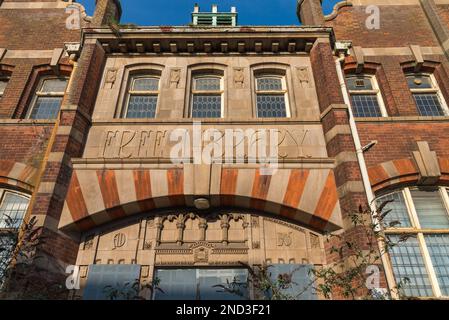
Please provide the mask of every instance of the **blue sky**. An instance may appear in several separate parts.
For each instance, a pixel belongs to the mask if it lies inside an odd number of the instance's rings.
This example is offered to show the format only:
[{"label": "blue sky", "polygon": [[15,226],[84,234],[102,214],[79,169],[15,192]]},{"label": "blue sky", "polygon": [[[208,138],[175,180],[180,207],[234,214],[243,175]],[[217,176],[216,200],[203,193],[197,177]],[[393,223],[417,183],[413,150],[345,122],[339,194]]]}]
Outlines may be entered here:
[{"label": "blue sky", "polygon": [[[187,25],[190,21],[190,14],[193,9],[194,3],[199,3],[202,11],[210,11],[211,5],[216,3],[219,7],[219,11],[229,11],[231,6],[236,6],[239,14],[239,19],[238,23],[241,25],[295,25],[299,24],[296,16],[296,0],[121,0],[123,9],[121,23],[133,23],[139,25]],[[89,15],[92,15],[94,6],[95,0],[77,0],[84,5]],[[325,14],[330,13],[334,5],[338,0],[323,0],[323,6]]]}]

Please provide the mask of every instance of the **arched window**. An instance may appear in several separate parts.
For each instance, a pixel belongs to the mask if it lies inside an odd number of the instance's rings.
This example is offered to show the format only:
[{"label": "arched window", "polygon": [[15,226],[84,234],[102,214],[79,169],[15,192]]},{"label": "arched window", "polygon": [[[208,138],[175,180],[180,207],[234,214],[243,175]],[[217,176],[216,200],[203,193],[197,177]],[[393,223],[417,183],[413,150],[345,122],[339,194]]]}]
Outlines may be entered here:
[{"label": "arched window", "polygon": [[406,77],[408,86],[414,98],[418,111],[421,116],[441,116],[448,115],[448,109],[443,97],[439,89],[437,82],[433,75],[429,74],[407,74]]},{"label": "arched window", "polygon": [[124,113],[125,118],[155,118],[158,101],[159,91],[159,77],[142,75],[131,77]]},{"label": "arched window", "polygon": [[[397,245],[389,249],[390,259],[397,284],[406,278],[410,279],[410,283],[404,283],[403,288],[407,296],[449,296],[449,197],[447,188],[442,187],[430,190],[415,188],[407,188],[376,199],[378,204],[391,200],[386,206],[386,210],[391,210],[384,219],[385,232]],[[398,241],[403,238],[406,241]]]},{"label": "arched window", "polygon": [[288,104],[287,88],[285,78],[284,76],[272,75],[261,75],[256,78],[256,97],[257,117],[262,118],[272,117],[275,118],[281,118],[290,117],[290,112]]},{"label": "arched window", "polygon": [[31,105],[31,107],[28,112],[28,118],[35,119],[54,119],[57,117],[63,98],[67,85],[68,79],[64,77],[61,78],[45,77],[40,80],[40,81],[35,92]]},{"label": "arched window", "polygon": [[223,92],[224,94],[223,85],[223,77],[215,75],[196,75],[193,79],[192,87],[191,110],[191,118],[220,118],[224,115],[223,107],[224,109]]},{"label": "arched window", "polygon": [[376,80],[374,76],[366,75],[351,75],[346,77],[347,86],[351,100],[351,105],[354,117],[378,117],[387,116],[380,91]]}]

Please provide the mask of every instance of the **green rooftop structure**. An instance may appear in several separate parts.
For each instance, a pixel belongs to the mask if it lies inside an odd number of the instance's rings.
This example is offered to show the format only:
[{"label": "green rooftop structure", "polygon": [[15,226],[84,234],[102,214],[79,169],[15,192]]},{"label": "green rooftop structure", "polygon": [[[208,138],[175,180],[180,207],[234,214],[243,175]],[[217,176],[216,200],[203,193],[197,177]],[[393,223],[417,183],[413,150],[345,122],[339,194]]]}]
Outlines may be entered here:
[{"label": "green rooftop structure", "polygon": [[195,4],[193,13],[192,14],[192,24],[195,26],[212,26],[216,27],[229,26],[237,26],[237,14],[236,7],[231,7],[231,12],[218,12],[218,5],[212,5],[212,12],[200,12],[200,8],[198,4]]}]

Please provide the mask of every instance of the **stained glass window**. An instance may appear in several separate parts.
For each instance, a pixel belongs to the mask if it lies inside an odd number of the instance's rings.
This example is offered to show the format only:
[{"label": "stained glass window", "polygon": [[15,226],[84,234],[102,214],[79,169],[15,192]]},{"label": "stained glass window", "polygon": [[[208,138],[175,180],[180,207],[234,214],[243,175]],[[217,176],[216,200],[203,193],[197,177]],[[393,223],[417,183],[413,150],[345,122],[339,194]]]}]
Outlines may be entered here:
[{"label": "stained glass window", "polygon": [[348,76],[346,80],[351,99],[351,105],[354,117],[381,117],[382,115],[381,108],[379,102],[380,98],[379,91],[372,81],[374,81],[373,77],[361,76]]},{"label": "stained glass window", "polygon": [[132,79],[132,81],[128,95],[128,104],[126,110],[126,118],[155,118],[159,92],[159,78],[149,77],[137,77]]},{"label": "stained glass window", "polygon": [[257,117],[262,118],[283,118],[288,117],[287,92],[284,83],[284,79],[279,77],[261,77],[256,79],[256,97],[257,113]]},{"label": "stained glass window", "polygon": [[194,79],[194,82],[192,98],[192,105],[191,116],[194,118],[218,118],[222,117],[222,91],[221,87],[222,83],[222,79],[217,77],[199,77]]},{"label": "stained glass window", "polygon": [[33,105],[30,113],[29,118],[34,119],[55,119],[59,111],[66,87],[67,87],[67,78],[56,78],[54,79],[44,79],[39,86],[35,94]]}]

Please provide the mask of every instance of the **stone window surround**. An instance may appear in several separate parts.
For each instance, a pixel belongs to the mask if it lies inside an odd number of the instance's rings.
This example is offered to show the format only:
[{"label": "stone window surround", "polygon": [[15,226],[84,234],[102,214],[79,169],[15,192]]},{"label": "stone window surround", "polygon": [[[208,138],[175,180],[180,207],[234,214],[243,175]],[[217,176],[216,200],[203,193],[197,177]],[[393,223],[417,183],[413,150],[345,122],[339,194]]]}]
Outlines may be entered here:
[{"label": "stone window surround", "polygon": [[228,84],[228,79],[227,70],[228,66],[223,64],[215,63],[201,63],[188,66],[187,77],[187,82],[186,86],[185,95],[184,118],[191,118],[191,112],[193,100],[193,89],[194,81],[195,77],[204,76],[217,76],[221,77],[222,105],[222,111],[221,118],[226,118],[228,113],[227,110],[227,103],[228,99],[227,95],[228,89],[227,82]]},{"label": "stone window surround", "polygon": [[[147,63],[145,64],[137,64],[129,65],[125,66],[124,73],[122,79],[122,83],[120,87],[121,88],[118,101],[114,115],[114,118],[126,118],[126,114],[127,104],[129,96],[128,91],[134,77],[139,76],[150,76],[154,77],[159,78],[159,92],[161,87],[162,74],[164,70],[164,66],[156,64]],[[161,95],[159,94],[156,109],[155,117],[157,118],[157,114],[159,109]]]},{"label": "stone window surround", "polygon": [[259,63],[250,66],[251,70],[251,81],[252,113],[253,118],[257,120],[257,112],[256,81],[258,77],[265,76],[282,76],[285,87],[286,93],[286,98],[287,118],[295,118],[297,114],[296,108],[292,108],[292,106],[296,106],[292,90],[289,89],[294,87],[293,86],[291,69],[290,65],[285,64],[281,63]]},{"label": "stone window surround", "polygon": [[[385,228],[385,235],[402,235],[411,234],[416,236],[421,249],[421,254],[424,260],[430,283],[431,283],[434,296],[439,298],[444,297],[441,292],[431,258],[425,240],[424,235],[429,234],[449,234],[449,229],[425,229],[420,227],[419,218],[417,214],[410,190],[417,188],[414,186],[410,186],[397,189],[393,191],[382,193],[376,198],[380,200],[383,197],[399,192],[403,194],[407,209],[408,217],[413,226],[409,227],[393,227]],[[435,186],[436,191],[439,192],[442,200],[447,212],[449,213],[449,190],[447,187]],[[393,271],[390,259],[387,267]]]},{"label": "stone window surround", "polygon": [[[380,110],[382,117],[388,117],[388,113],[386,109],[384,101],[382,95],[382,91],[380,87],[375,74],[365,73],[359,73],[361,74],[353,73],[346,73],[345,75],[345,79],[351,78],[354,77],[361,77],[369,79],[372,85],[373,89],[369,90],[369,94],[371,94],[375,93],[376,95]],[[348,92],[351,96],[355,91],[349,90],[348,88]],[[358,94],[363,93],[363,91],[357,91]]]}]

